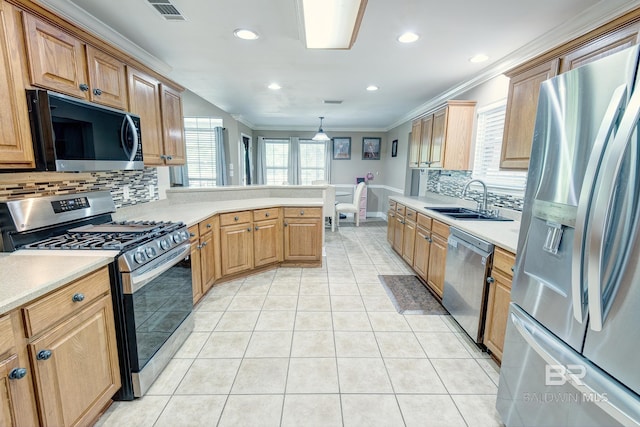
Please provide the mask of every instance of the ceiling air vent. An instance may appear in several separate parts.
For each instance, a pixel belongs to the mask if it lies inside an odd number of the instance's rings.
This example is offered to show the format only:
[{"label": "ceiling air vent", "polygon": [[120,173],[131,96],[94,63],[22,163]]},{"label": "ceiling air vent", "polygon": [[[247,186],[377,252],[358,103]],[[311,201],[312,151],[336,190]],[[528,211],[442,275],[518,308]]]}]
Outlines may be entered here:
[{"label": "ceiling air vent", "polygon": [[174,21],[184,21],[185,18],[169,0],[147,0],[150,5],[154,7],[160,14],[164,19]]},{"label": "ceiling air vent", "polygon": [[337,105],[342,104],[343,101],[341,100],[324,100],[323,103],[326,104],[333,104]]}]

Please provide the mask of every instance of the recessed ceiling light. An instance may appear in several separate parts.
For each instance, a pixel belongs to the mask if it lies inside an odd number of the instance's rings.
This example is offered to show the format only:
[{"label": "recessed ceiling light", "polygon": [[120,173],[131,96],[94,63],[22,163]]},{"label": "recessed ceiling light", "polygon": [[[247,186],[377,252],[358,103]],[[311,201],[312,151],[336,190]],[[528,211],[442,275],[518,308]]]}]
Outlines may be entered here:
[{"label": "recessed ceiling light", "polygon": [[255,40],[259,38],[259,35],[255,32],[251,30],[247,29],[237,29],[234,31],[234,35],[239,38],[245,40]]},{"label": "recessed ceiling light", "polygon": [[367,86],[366,90],[369,91],[376,91],[380,88],[378,86],[374,85],[371,85]]},{"label": "recessed ceiling light", "polygon": [[489,59],[489,58],[487,55],[483,54],[476,54],[476,55],[470,58],[469,61],[473,63],[480,63],[485,61]]},{"label": "recessed ceiling light", "polygon": [[411,32],[406,32],[399,36],[397,40],[402,43],[412,43],[418,40],[420,36],[418,34]]},{"label": "recessed ceiling light", "polygon": [[268,85],[268,88],[272,90],[278,90],[282,88],[278,83],[272,83]]}]

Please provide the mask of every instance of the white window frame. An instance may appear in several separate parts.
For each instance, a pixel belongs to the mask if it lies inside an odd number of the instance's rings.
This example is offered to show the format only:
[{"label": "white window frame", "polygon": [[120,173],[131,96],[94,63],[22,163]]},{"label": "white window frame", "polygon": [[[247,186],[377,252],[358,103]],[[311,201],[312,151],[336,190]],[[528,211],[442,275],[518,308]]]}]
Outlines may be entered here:
[{"label": "white window frame", "polygon": [[505,99],[479,109],[477,113],[477,122],[475,140],[475,148],[474,165],[471,178],[483,180],[493,192],[523,196],[526,185],[527,171],[503,170],[499,168],[506,112],[506,99]]},{"label": "white window frame", "polygon": [[[301,185],[311,185],[311,182],[306,183],[302,182],[302,178],[305,170],[309,170],[322,171],[321,177],[313,180],[327,180],[326,161],[325,157],[326,153],[326,141],[314,141],[311,139],[299,139],[300,151],[300,175]],[[302,145],[316,145],[322,147],[322,151],[320,155],[320,161],[321,167],[305,167],[303,158],[302,153]]]},{"label": "white window frame", "polygon": [[[289,169],[289,158],[291,154],[291,143],[289,138],[265,138],[263,139],[265,146],[265,155],[266,159],[264,167],[265,167],[266,182],[264,183],[267,185],[280,185],[288,181]],[[280,144],[287,145],[288,147],[287,155],[285,165],[284,167],[280,166],[273,166],[269,165],[269,161],[268,148],[269,144]],[[283,170],[284,172],[283,176],[286,178],[281,182],[269,182],[269,170]]]},{"label": "white window frame", "polygon": [[[217,178],[217,172],[216,168],[217,162],[217,144],[214,127],[223,127],[223,120],[214,117],[190,116],[183,119],[184,124],[187,166],[187,175],[190,187],[203,188],[207,188],[216,186]],[[197,124],[195,128],[187,126],[187,121],[196,120]],[[196,176],[196,171],[201,172]],[[208,147],[211,143],[212,147]]]}]

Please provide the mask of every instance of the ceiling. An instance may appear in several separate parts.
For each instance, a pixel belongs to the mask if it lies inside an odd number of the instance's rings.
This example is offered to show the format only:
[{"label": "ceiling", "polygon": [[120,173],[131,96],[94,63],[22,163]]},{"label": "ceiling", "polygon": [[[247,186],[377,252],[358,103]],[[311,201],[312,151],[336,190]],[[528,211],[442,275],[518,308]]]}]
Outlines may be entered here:
[{"label": "ceiling", "polygon": [[[452,94],[458,88],[485,80],[524,60],[638,5],[639,1],[599,0],[369,0],[356,41],[351,50],[307,50],[303,43],[296,0],[170,0],[185,17],[186,21],[166,21],[144,0],[39,0],[44,4],[111,41],[177,82],[229,113],[254,129],[317,129],[318,116],[325,116],[324,130],[387,130],[421,112],[435,99]],[[243,27],[258,31],[260,39],[245,42],[233,36],[233,30]],[[395,40],[405,30],[413,30],[422,36],[416,43],[404,45]],[[479,65],[467,60],[478,53],[485,53],[491,59]],[[275,91],[266,88],[272,82],[278,82],[283,88]],[[341,105],[326,105],[322,100],[343,100]],[[380,87],[375,93],[364,90],[370,83]]]}]

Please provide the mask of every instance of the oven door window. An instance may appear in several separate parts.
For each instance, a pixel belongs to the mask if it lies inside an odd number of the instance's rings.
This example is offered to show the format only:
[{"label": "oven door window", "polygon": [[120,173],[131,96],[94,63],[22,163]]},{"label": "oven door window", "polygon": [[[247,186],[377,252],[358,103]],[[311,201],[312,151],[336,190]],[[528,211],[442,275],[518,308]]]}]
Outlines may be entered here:
[{"label": "oven door window", "polygon": [[132,294],[125,294],[124,298],[127,321],[127,332],[129,339],[129,348],[132,370],[136,372],[140,371],[192,311],[192,283],[190,261],[186,259],[172,267]]}]

